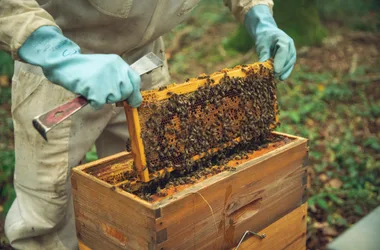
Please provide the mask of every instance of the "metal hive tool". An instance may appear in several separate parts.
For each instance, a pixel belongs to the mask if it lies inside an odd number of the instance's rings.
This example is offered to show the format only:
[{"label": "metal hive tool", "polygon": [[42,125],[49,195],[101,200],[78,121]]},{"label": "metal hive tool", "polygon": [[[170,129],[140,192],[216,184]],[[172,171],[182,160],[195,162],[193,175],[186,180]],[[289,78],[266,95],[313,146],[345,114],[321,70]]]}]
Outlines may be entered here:
[{"label": "metal hive tool", "polygon": [[258,141],[266,136],[274,129],[278,122],[277,115],[277,104],[272,62],[267,62],[238,66],[232,69],[225,69],[207,76],[205,75],[188,80],[182,84],[173,84],[157,90],[142,91],[143,103],[139,108],[132,108],[124,102],[131,139],[131,148],[135,159],[134,163],[140,181],[146,182],[166,175],[175,170],[182,172],[190,172],[200,165],[210,165],[211,160],[223,156],[234,148],[238,149],[245,145]]}]

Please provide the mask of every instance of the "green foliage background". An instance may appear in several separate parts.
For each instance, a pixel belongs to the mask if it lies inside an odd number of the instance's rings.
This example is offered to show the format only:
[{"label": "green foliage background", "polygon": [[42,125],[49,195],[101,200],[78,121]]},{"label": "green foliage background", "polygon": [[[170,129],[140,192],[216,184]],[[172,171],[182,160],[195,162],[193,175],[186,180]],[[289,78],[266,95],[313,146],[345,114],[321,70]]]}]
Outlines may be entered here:
[{"label": "green foliage background", "polygon": [[[316,7],[316,0],[289,0],[285,1],[279,0],[274,0],[275,5],[274,10],[274,14],[277,25],[293,38],[297,46],[317,44],[321,43],[322,39],[326,36],[327,32],[320,21],[318,9]],[[249,35],[246,31],[243,25],[241,25],[232,37],[231,36],[225,44],[227,48],[244,52],[248,51],[251,47],[252,41]]]},{"label": "green foliage background", "polygon": [[[286,0],[274,0],[274,15],[278,26],[294,39],[295,43],[298,47],[306,45],[317,45],[321,43],[323,39],[328,35],[328,32],[321,22],[321,19],[341,23],[350,28],[360,30],[374,31],[375,32],[380,30],[380,18],[375,17],[380,9],[380,2],[373,0]],[[225,41],[226,48],[243,52],[248,51],[251,47],[252,41],[242,24],[232,36]]]},{"label": "green foliage background", "polygon": [[0,76],[6,76],[9,78],[11,78],[13,74],[13,63],[12,59],[10,55],[3,51],[0,51]]},{"label": "green foliage background", "polygon": [[[11,88],[7,87],[0,87],[0,207],[4,214],[7,212],[10,207],[11,203],[15,197],[15,193],[12,185],[13,181],[14,161],[14,153],[12,139],[13,123],[10,114]],[[13,69],[13,67],[7,65],[7,70]],[[2,71],[7,73],[11,76],[10,71]],[[5,57],[7,62],[9,59],[9,57]]]}]

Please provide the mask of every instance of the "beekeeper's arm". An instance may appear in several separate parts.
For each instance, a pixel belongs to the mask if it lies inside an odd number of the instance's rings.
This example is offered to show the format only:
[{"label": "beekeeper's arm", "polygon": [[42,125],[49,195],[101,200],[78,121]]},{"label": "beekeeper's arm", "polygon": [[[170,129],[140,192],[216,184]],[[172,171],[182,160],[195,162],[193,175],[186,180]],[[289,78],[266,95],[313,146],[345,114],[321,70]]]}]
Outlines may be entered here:
[{"label": "beekeeper's arm", "polygon": [[259,61],[265,61],[272,57],[274,58],[274,67],[275,75],[281,79],[279,80],[284,80],[289,77],[296,61],[296,51],[293,40],[288,35],[278,28],[272,15],[273,1],[271,0],[224,0],[225,4],[227,5],[238,20],[245,25],[246,29],[255,41],[256,51],[259,57]]},{"label": "beekeeper's arm", "polygon": [[142,98],[140,92],[140,76],[125,63],[119,55],[105,55],[101,54],[85,55],[80,53],[80,47],[72,41],[64,36],[54,21],[54,19],[33,0],[2,0],[0,4],[0,49],[10,52],[13,58],[31,64],[41,67],[47,79],[75,93],[86,97],[94,108],[100,108],[106,103],[113,103],[118,101],[127,100],[131,106],[137,107],[141,104]]},{"label": "beekeeper's arm", "polygon": [[41,26],[57,26],[50,14],[40,7],[36,1],[32,0],[2,0],[0,6],[0,49],[11,53],[14,60],[19,60],[18,51],[21,46],[25,41],[35,30]]}]

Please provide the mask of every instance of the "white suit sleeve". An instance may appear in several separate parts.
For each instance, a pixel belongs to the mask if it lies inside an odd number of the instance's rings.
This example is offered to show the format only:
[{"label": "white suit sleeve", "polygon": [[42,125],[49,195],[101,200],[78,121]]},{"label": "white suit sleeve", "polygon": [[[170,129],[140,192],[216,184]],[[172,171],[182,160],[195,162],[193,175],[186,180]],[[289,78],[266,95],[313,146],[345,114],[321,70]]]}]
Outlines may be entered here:
[{"label": "white suit sleeve", "polygon": [[244,20],[245,16],[249,10],[253,7],[257,5],[262,5],[260,4],[266,5],[272,10],[274,5],[273,0],[223,0],[225,4],[231,11],[239,22],[244,23]]},{"label": "white suit sleeve", "polygon": [[38,3],[34,0],[0,0],[0,49],[11,53],[13,59],[18,60],[18,50],[31,33],[41,26],[57,26],[52,16],[38,5]]}]

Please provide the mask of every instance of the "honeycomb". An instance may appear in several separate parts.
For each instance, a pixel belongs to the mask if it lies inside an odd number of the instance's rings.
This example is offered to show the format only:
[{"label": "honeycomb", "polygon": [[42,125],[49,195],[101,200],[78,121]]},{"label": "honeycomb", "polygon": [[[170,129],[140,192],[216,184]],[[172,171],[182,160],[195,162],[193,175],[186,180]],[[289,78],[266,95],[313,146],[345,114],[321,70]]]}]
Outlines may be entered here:
[{"label": "honeycomb", "polygon": [[[163,88],[142,92],[144,103],[137,109],[138,119],[133,121],[139,130],[129,130],[139,134],[134,137],[142,141],[136,156],[142,155],[145,159],[141,161],[144,165],[142,171],[149,171],[149,178],[144,181],[176,170],[182,174],[191,172],[201,168],[210,166],[219,160],[226,158],[234,152],[261,142],[268,136],[278,123],[277,116],[276,86],[274,80],[271,61],[249,65],[238,66],[232,69],[225,69],[210,75],[202,75],[197,78],[189,79],[184,84],[173,84]],[[137,148],[132,146],[132,150]]]}]

